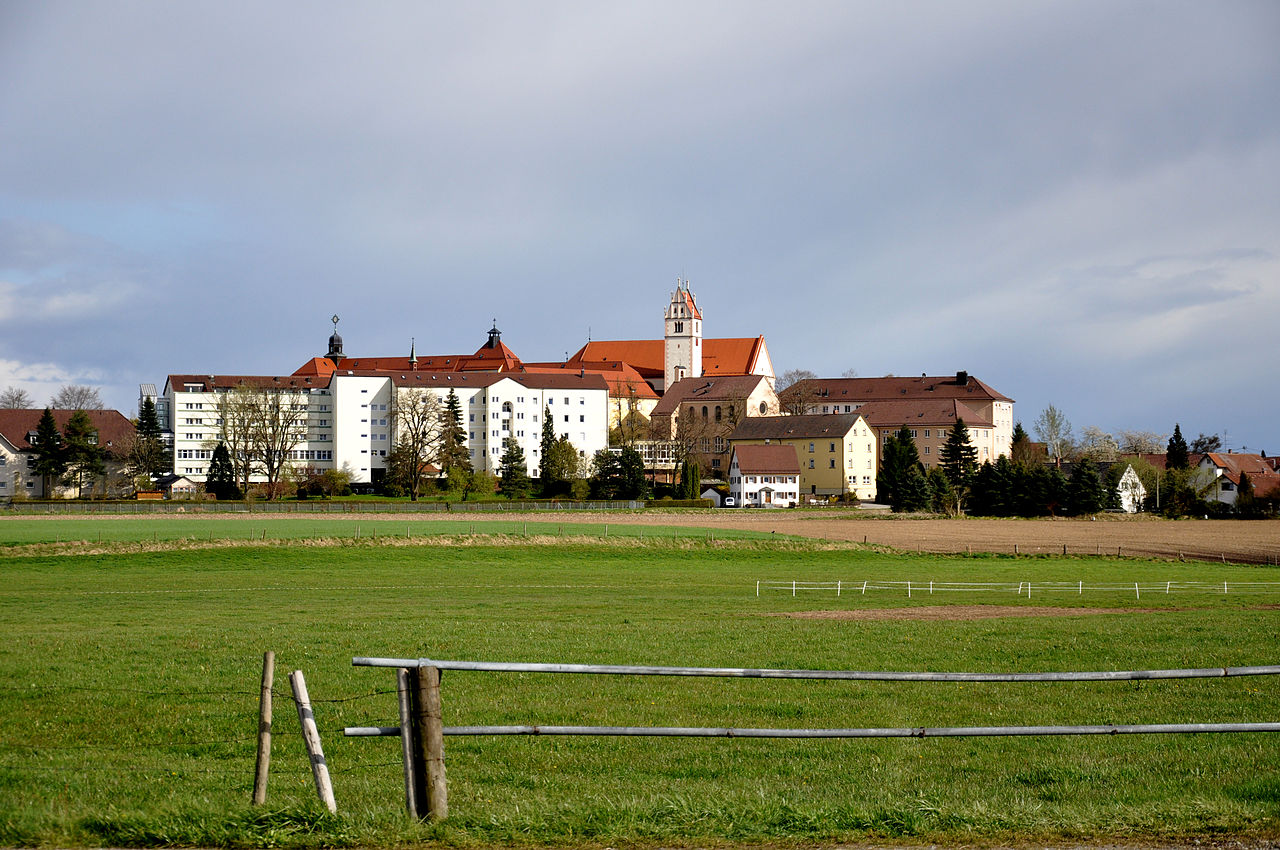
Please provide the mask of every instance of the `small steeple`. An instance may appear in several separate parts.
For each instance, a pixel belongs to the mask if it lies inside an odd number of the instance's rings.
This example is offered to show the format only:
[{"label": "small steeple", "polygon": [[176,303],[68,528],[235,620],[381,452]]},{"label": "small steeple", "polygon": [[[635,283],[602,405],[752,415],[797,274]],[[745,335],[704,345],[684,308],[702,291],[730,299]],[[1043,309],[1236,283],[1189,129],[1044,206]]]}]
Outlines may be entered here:
[{"label": "small steeple", "polygon": [[416,339],[411,336],[411,350],[409,359],[410,369],[416,371],[418,361],[416,357],[416,353],[415,349],[416,343]]},{"label": "small steeple", "polygon": [[488,333],[489,338],[486,346],[491,349],[495,349],[501,346],[501,332],[496,326],[496,317],[493,320],[493,325]]},{"label": "small steeple", "polygon": [[333,333],[329,339],[329,348],[326,357],[332,361],[335,366],[344,358],[342,337],[337,333],[337,327],[340,320],[338,315],[334,314],[331,318],[334,328]]}]

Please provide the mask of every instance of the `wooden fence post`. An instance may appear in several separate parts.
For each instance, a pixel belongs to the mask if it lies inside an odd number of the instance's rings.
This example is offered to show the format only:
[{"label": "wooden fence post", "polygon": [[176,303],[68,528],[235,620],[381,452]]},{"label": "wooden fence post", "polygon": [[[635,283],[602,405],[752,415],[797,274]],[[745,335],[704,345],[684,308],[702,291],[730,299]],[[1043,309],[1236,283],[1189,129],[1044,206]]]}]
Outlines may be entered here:
[{"label": "wooden fence post", "polygon": [[302,671],[294,670],[289,677],[302,728],[304,741],[312,768],[318,795],[330,813],[336,813],[336,807],[330,778],[324,756],[319,735]]},{"label": "wooden fence post", "polygon": [[448,814],[447,797],[447,783],[444,758],[443,726],[440,693],[440,668],[427,666],[416,668],[417,709],[415,742],[420,759],[425,768],[426,800],[426,816],[432,819],[444,819]]},{"label": "wooden fence post", "polygon": [[419,818],[421,791],[422,766],[419,760],[415,741],[414,680],[408,668],[398,668],[397,673],[399,717],[404,768],[405,793],[406,807],[409,816],[415,819]]},{"label": "wooden fence post", "polygon": [[264,653],[260,700],[260,715],[256,769],[252,801],[254,805],[264,805],[266,798],[271,748],[272,704],[272,696],[275,656],[273,651],[268,651]]}]

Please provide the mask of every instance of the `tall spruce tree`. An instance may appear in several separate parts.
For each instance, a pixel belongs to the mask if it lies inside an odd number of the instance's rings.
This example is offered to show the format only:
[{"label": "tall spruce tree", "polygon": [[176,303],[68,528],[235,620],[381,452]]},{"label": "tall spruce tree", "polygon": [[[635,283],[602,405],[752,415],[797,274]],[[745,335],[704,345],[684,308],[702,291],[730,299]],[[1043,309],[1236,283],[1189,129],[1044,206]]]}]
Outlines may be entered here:
[{"label": "tall spruce tree", "polygon": [[1010,459],[1014,464],[1028,466],[1035,462],[1035,451],[1029,435],[1025,430],[1020,420],[1015,425],[1010,446]]},{"label": "tall spruce tree", "polygon": [[1096,513],[1103,509],[1107,502],[1107,492],[1095,463],[1090,458],[1083,458],[1075,464],[1067,486],[1067,505],[1069,513],[1079,516]]},{"label": "tall spruce tree", "polygon": [[46,498],[50,497],[53,483],[61,477],[67,468],[65,448],[62,437],[50,408],[46,407],[37,426],[35,443],[33,447],[35,452],[34,470],[42,477],[42,493]]},{"label": "tall spruce tree", "polygon": [[1184,470],[1189,468],[1189,451],[1188,446],[1180,430],[1180,424],[1175,424],[1175,429],[1167,444],[1166,461],[1166,468],[1170,470]]},{"label": "tall spruce tree", "polygon": [[877,501],[891,506],[895,511],[916,510],[923,508],[924,504],[915,504],[915,493],[920,489],[914,485],[910,494],[903,488],[912,469],[920,470],[923,478],[918,452],[908,427],[904,425],[899,431],[889,437],[884,444],[881,466],[876,478],[877,488]]},{"label": "tall spruce tree", "polygon": [[161,427],[154,402],[148,397],[141,403],[132,447],[129,453],[129,468],[133,475],[152,479],[173,470],[172,453],[163,440]]},{"label": "tall spruce tree", "polygon": [[85,410],[75,410],[68,420],[63,432],[67,470],[65,477],[68,482],[77,489],[77,495],[83,497],[86,484],[91,487],[94,480],[105,471],[105,453],[98,443],[98,431]]},{"label": "tall spruce tree", "polygon": [[544,405],[539,448],[540,489],[543,496],[548,497],[556,495],[552,492],[556,483],[548,471],[548,459],[552,454],[557,440],[555,432],[553,418],[548,406]]},{"label": "tall spruce tree", "polygon": [[960,491],[966,489],[977,468],[977,451],[970,441],[970,435],[962,417],[958,417],[949,432],[945,443],[940,449],[940,463],[953,487]]},{"label": "tall spruce tree", "polygon": [[450,388],[442,415],[442,426],[439,440],[438,467],[448,476],[453,476],[456,469],[471,470],[470,452],[467,447],[467,433],[463,424],[461,402],[455,390]]},{"label": "tall spruce tree", "polygon": [[226,444],[220,441],[213,452],[207,474],[205,486],[206,492],[211,494],[218,500],[233,500],[241,498],[241,494],[237,485],[235,470]]},{"label": "tall spruce tree", "polygon": [[531,483],[527,468],[524,452],[515,438],[509,437],[504,440],[504,450],[500,460],[499,491],[510,499],[527,498],[531,490]]}]

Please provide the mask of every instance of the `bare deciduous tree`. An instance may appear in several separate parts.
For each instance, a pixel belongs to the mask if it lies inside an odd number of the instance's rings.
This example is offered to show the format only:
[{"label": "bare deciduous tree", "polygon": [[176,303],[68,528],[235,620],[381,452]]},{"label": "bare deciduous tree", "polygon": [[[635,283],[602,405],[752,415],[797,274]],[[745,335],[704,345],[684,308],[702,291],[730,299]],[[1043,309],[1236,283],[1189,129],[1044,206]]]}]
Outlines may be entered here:
[{"label": "bare deciduous tree", "polygon": [[52,398],[49,405],[51,409],[60,410],[97,410],[106,409],[97,388],[83,385],[63,385]]},{"label": "bare deciduous tree", "polygon": [[817,389],[812,382],[817,379],[817,375],[810,370],[796,369],[785,372],[776,384],[781,409],[785,413],[793,415],[802,415],[808,413],[817,399]]},{"label": "bare deciduous tree", "polygon": [[1073,448],[1072,427],[1065,415],[1051,404],[1038,417],[1033,424],[1033,429],[1041,442],[1045,443],[1050,457],[1055,459],[1067,456]]},{"label": "bare deciduous tree", "polygon": [[306,437],[308,398],[307,393],[252,386],[243,383],[221,394],[218,405],[220,439],[227,447],[243,491],[247,493],[252,474],[259,470],[266,478],[267,498],[274,498],[290,465],[290,454]]},{"label": "bare deciduous tree", "polygon": [[1095,426],[1087,426],[1082,430],[1078,450],[1082,456],[1096,462],[1110,462],[1116,460],[1119,450],[1119,446],[1115,438],[1109,433]]},{"label": "bare deciduous tree", "polygon": [[401,471],[402,484],[408,492],[412,501],[416,501],[426,479],[426,466],[435,461],[439,452],[444,425],[445,410],[438,397],[432,391],[409,388],[397,388],[394,396],[393,439],[397,454],[403,467]]},{"label": "bare deciduous tree", "polygon": [[30,394],[25,390],[18,387],[10,386],[0,392],[0,409],[33,409],[33,400]]},{"label": "bare deciduous tree", "polygon": [[1123,430],[1117,434],[1119,449],[1122,453],[1135,455],[1144,454],[1156,454],[1163,453],[1169,436],[1149,431]]}]

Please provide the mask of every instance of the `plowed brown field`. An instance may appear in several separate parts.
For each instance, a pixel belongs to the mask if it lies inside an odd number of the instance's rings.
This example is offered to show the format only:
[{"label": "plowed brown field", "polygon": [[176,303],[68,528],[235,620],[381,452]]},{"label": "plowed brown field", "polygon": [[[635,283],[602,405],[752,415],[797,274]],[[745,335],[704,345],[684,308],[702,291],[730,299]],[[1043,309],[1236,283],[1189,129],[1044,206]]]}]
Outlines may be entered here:
[{"label": "plowed brown field", "polygon": [[[975,518],[947,519],[883,516],[867,517],[846,511],[828,513],[774,509],[640,514],[632,516],[572,514],[572,522],[595,522],[625,525],[709,527],[764,531],[824,540],[875,543],[898,549],[942,553],[985,552],[1013,554],[1050,554],[1102,554],[1231,561],[1239,563],[1276,564],[1280,556],[1280,521],[1168,520],[1144,516],[1132,517],[1109,515],[1096,519],[997,519]],[[547,514],[529,514],[528,521],[547,521]]]}]

